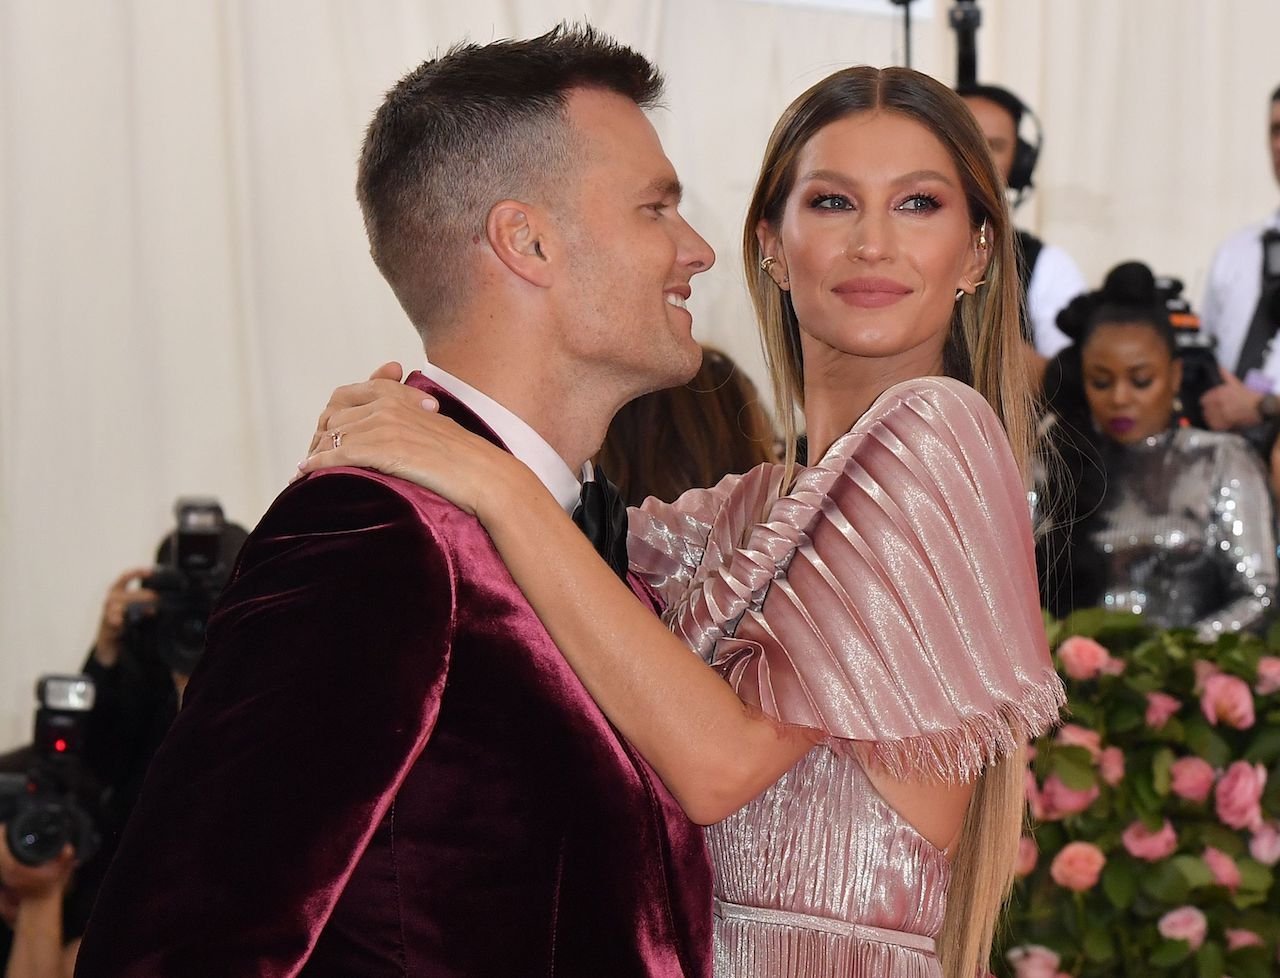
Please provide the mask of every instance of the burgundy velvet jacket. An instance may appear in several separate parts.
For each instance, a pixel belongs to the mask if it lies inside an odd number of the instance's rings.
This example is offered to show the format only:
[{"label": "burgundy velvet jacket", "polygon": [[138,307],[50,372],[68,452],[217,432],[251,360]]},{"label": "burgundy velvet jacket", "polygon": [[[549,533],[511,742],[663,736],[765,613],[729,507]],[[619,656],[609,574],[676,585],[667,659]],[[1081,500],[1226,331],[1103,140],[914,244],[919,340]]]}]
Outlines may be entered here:
[{"label": "burgundy velvet jacket", "polygon": [[[336,469],[308,477],[283,491],[252,535],[209,626],[206,652],[190,683],[183,708],[157,755],[84,937],[76,973],[79,978],[319,976],[563,976],[567,978],[707,978],[711,973],[711,877],[702,837],[644,761],[609,724],[567,665],[515,584],[479,522],[425,489],[366,470]],[[443,412],[497,443],[492,432],[448,394],[417,376],[412,382],[440,399]],[[653,595],[633,580],[638,597],[656,607]]]}]

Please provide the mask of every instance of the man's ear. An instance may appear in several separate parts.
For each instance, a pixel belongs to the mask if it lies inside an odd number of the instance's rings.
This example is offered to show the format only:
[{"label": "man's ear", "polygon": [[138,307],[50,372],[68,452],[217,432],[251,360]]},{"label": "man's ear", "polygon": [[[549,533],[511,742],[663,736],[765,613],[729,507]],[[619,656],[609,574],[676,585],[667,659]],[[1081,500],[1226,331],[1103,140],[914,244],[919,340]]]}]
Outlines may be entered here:
[{"label": "man's ear", "polygon": [[510,199],[500,201],[491,208],[487,216],[485,228],[490,248],[498,259],[514,274],[535,286],[547,287],[552,281],[552,258],[560,250],[550,246],[550,227],[545,212],[533,205]]}]

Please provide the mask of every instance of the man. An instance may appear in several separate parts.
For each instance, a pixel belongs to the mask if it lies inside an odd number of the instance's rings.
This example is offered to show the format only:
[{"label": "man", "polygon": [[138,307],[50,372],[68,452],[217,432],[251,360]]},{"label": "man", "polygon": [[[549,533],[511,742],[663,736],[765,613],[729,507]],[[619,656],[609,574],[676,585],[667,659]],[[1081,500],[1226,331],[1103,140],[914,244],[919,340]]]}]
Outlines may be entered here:
[{"label": "man", "polygon": [[[1201,313],[1202,331],[1215,338],[1223,383],[1206,391],[1201,400],[1207,424],[1215,430],[1244,430],[1280,417],[1280,352],[1273,340],[1280,323],[1280,299],[1275,281],[1280,274],[1280,255],[1273,254],[1270,277],[1264,262],[1263,238],[1268,234],[1280,235],[1280,209],[1263,222],[1248,226],[1227,238],[1218,248],[1211,265]],[[1280,86],[1270,96],[1268,121],[1270,154],[1274,177],[1280,185]]]},{"label": "man", "polygon": [[[365,470],[339,469],[297,482],[282,494],[254,532],[208,629],[208,645],[168,738],[158,754],[81,948],[79,975],[444,976],[536,975],[701,977],[710,975],[710,872],[701,837],[649,767],[610,726],[568,667],[511,579],[479,522],[426,490]],[[535,40],[459,46],[410,73],[389,93],[366,134],[357,187],[375,260],[425,342],[428,376],[411,379],[461,424],[513,450],[569,509],[579,497],[577,473],[598,447],[615,410],[640,393],[688,380],[701,358],[684,305],[692,276],[711,267],[715,255],[679,214],[680,185],[643,110],[660,96],[661,78],[647,60],[587,28],[559,28]],[[657,604],[633,578],[639,598]]]},{"label": "man", "polygon": [[[1082,275],[1068,253],[1020,229],[1017,234],[1019,270],[1024,300],[1024,337],[1029,345],[1029,356],[1041,373],[1047,360],[1071,341],[1057,329],[1055,322],[1058,314],[1070,300],[1088,289]],[[1028,110],[1023,102],[1009,90],[993,85],[969,85],[956,89],[968,105],[985,137],[997,168],[1014,194],[1015,206],[1032,186],[1032,178],[1039,147],[1018,136],[1022,120]]]}]

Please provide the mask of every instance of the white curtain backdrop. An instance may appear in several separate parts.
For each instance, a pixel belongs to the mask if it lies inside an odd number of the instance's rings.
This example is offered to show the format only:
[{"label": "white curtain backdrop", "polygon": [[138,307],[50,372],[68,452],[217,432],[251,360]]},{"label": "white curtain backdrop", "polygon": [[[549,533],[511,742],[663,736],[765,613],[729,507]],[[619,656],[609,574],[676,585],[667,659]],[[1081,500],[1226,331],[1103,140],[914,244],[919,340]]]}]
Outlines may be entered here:
[{"label": "white curtain backdrop", "polygon": [[[767,132],[786,102],[826,73],[847,63],[900,64],[904,50],[900,9],[888,3],[771,3],[758,0],[623,0],[512,2],[490,0],[0,0],[0,712],[0,749],[28,737],[34,678],[46,671],[74,671],[88,648],[107,585],[121,569],[149,561],[178,494],[216,494],[230,517],[251,527],[288,478],[330,389],[391,358],[417,363],[418,341],[369,260],[352,188],[361,132],[382,94],[405,71],[453,41],[539,33],[560,19],[585,17],[653,57],[667,71],[670,105],[655,120],[689,192],[685,213],[719,250],[719,265],[696,282],[692,306],[701,338],[726,348],[763,384],[757,342],[737,263],[740,223]],[[1019,221],[1071,252],[1092,282],[1117,261],[1136,256],[1187,281],[1196,299],[1214,243],[1229,230],[1274,208],[1277,197],[1265,151],[1266,96],[1276,86],[1280,4],[1264,0],[985,0],[979,43],[981,78],[1010,86],[1036,107],[1047,131],[1036,196]],[[954,82],[955,53],[946,0],[915,6],[914,66]]]}]

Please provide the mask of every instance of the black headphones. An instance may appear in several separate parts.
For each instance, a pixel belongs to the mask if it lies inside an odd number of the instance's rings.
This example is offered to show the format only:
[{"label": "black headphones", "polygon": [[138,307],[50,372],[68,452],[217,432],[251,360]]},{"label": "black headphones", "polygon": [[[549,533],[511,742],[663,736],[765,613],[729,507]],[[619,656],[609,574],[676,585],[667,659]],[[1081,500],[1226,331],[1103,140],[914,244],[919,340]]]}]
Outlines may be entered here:
[{"label": "black headphones", "polygon": [[[962,97],[982,98],[992,102],[1004,109],[1014,119],[1016,138],[1013,161],[1007,181],[1008,188],[1015,192],[1015,206],[1021,202],[1027,191],[1033,188],[1033,174],[1043,142],[1043,132],[1039,119],[1029,106],[1009,90],[993,85],[973,84],[956,87],[956,93]],[[1023,135],[1025,117],[1031,120],[1030,138]]]}]

